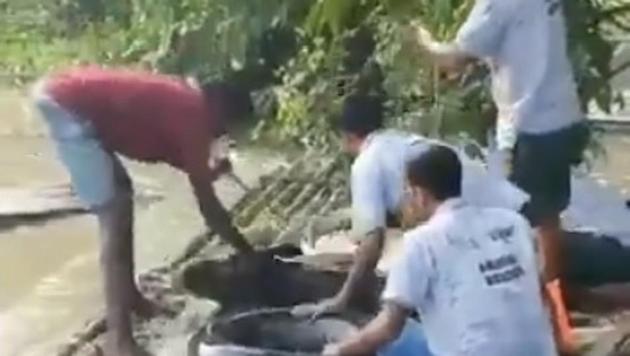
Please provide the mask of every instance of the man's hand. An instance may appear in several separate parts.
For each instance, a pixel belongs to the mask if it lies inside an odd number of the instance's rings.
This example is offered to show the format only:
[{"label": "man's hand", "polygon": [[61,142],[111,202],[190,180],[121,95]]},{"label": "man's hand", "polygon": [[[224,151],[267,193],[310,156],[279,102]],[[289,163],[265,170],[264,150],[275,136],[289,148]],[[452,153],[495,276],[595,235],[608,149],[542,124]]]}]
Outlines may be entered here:
[{"label": "man's hand", "polygon": [[335,297],[333,298],[323,300],[316,304],[307,304],[299,305],[293,308],[292,313],[294,316],[302,318],[309,318],[313,320],[317,319],[325,315],[331,315],[338,314],[342,312],[346,309],[346,303]]},{"label": "man's hand", "polygon": [[211,169],[213,177],[216,179],[225,174],[228,174],[233,172],[233,167],[229,159],[223,159],[212,163],[211,165]]},{"label": "man's hand", "polygon": [[356,252],[353,265],[342,288],[335,297],[321,301],[317,304],[302,305],[298,306],[293,309],[293,315],[303,317],[308,317],[315,319],[328,314],[338,314],[345,310],[358,293],[367,290],[371,290],[375,268],[380,258],[384,244],[385,232],[385,228],[377,228],[366,235]]},{"label": "man's hand", "polygon": [[512,173],[513,155],[511,150],[507,149],[501,149],[490,153],[488,157],[488,169],[491,174],[501,177],[508,178]]},{"label": "man's hand", "polygon": [[435,40],[431,33],[419,23],[412,23],[406,27],[403,31],[404,42],[413,47],[418,51],[418,55],[425,57],[429,60],[441,70],[446,72],[448,76],[453,76],[463,71],[466,67],[474,58],[465,53],[463,53],[455,43],[443,43]]},{"label": "man's hand", "polygon": [[214,174],[215,178],[218,178],[220,175],[232,172],[233,168],[229,159],[230,157],[230,150],[231,142],[227,134],[222,136],[214,139],[211,144],[209,161],[208,163],[211,170]]},{"label": "man's hand", "polygon": [[350,335],[339,343],[326,346],[323,353],[324,356],[339,356],[346,355],[350,356],[359,355],[369,355],[377,353],[381,348],[397,339],[400,335],[403,329],[410,311],[393,303],[385,303],[383,310],[370,323],[357,333]]}]

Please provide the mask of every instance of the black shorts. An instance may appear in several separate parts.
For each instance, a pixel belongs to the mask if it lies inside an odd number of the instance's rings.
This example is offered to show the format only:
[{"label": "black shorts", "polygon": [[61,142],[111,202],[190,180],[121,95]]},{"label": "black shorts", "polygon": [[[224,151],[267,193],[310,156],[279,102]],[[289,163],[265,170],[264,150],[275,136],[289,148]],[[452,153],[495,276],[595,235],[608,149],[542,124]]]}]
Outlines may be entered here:
[{"label": "black shorts", "polygon": [[510,180],[530,195],[530,200],[523,209],[524,214],[534,226],[538,225],[542,219],[559,215],[569,205],[571,189],[571,167],[582,162],[584,150],[588,143],[590,136],[590,131],[587,123],[578,123],[569,127],[545,134],[538,135],[530,134],[519,134],[513,153],[512,169]]}]

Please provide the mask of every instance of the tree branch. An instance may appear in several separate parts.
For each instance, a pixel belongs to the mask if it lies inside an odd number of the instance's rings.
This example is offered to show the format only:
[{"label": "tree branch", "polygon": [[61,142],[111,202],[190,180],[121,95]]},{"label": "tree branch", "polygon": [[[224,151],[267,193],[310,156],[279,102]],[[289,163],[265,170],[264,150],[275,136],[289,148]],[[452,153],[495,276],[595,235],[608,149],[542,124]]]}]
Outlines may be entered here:
[{"label": "tree branch", "polygon": [[624,15],[630,15],[630,4],[624,4],[604,10],[595,15],[592,21],[592,24],[597,25],[604,21],[609,21],[621,29],[628,30],[628,28],[617,18]]}]

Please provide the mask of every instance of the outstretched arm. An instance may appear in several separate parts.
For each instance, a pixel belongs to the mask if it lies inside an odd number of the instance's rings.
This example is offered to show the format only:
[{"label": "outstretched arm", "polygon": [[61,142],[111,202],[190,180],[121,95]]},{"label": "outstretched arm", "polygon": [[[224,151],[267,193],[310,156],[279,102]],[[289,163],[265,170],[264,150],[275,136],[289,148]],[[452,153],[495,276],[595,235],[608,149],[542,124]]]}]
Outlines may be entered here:
[{"label": "outstretched arm", "polygon": [[410,313],[421,305],[429,288],[429,282],[434,272],[430,262],[431,258],[423,242],[429,236],[422,236],[406,235],[404,248],[389,272],[385,289],[383,293],[383,298],[385,305],[379,316],[360,332],[337,345],[333,345],[327,348],[328,355],[358,355],[373,354],[382,347],[398,337]]},{"label": "outstretched arm", "polygon": [[394,303],[388,302],[376,318],[371,321],[368,325],[359,332],[339,344],[327,346],[323,353],[326,356],[344,356],[367,355],[376,354],[379,349],[395,340],[399,337],[409,315],[411,311]]},{"label": "outstretched arm", "polygon": [[237,228],[232,224],[232,218],[229,213],[224,207],[216,195],[212,183],[214,179],[213,174],[208,174],[207,178],[198,178],[193,176],[189,176],[190,181],[201,213],[207,226],[219,235],[225,242],[229,244],[241,253],[253,251],[253,248],[247,241]]},{"label": "outstretched arm", "polygon": [[513,2],[497,0],[476,0],[474,5],[466,21],[459,30],[455,39],[451,42],[443,43],[434,40],[432,35],[419,24],[412,24],[407,30],[407,38],[411,45],[416,45],[419,51],[437,65],[448,71],[460,71],[465,68],[467,64],[477,59],[488,59],[497,58],[503,45],[504,37],[508,30],[509,24],[513,22],[515,10]]},{"label": "outstretched arm", "polygon": [[342,288],[334,299],[343,308],[348,305],[352,298],[364,288],[369,287],[368,285],[375,271],[377,264],[381,257],[383,249],[385,237],[385,228],[377,228],[365,236],[355,254],[353,265]]},{"label": "outstretched arm", "polygon": [[296,306],[293,310],[295,316],[317,318],[326,314],[336,314],[344,311],[360,292],[373,288],[371,284],[377,264],[382,253],[385,235],[385,229],[379,228],[366,236],[355,253],[353,264],[343,286],[335,296],[329,299],[324,300],[316,304],[308,304]]}]

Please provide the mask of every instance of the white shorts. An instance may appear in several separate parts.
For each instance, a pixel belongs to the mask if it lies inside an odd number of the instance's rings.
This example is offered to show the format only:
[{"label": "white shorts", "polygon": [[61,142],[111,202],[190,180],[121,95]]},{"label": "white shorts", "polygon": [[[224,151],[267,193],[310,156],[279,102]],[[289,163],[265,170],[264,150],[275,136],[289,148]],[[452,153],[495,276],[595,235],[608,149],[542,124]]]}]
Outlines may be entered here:
[{"label": "white shorts", "polygon": [[40,81],[35,87],[32,94],[35,105],[41,114],[49,129],[50,135],[55,143],[59,157],[69,172],[75,192],[87,207],[91,209],[96,209],[105,205],[113,199],[116,195],[115,162],[116,158],[112,153],[105,150],[97,136],[94,128],[87,120],[83,120],[75,114],[58,104],[47,92],[45,88],[45,81]]}]

